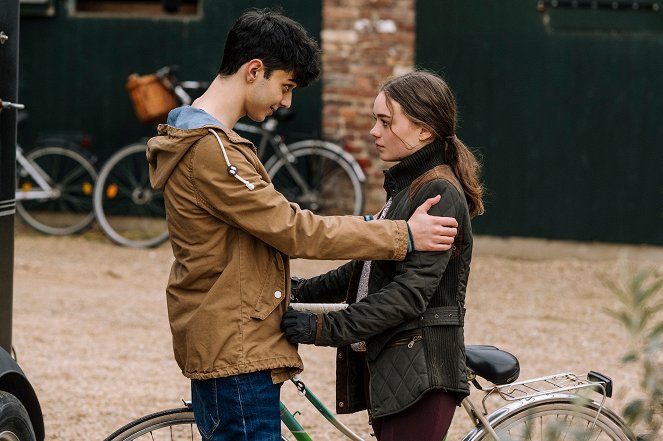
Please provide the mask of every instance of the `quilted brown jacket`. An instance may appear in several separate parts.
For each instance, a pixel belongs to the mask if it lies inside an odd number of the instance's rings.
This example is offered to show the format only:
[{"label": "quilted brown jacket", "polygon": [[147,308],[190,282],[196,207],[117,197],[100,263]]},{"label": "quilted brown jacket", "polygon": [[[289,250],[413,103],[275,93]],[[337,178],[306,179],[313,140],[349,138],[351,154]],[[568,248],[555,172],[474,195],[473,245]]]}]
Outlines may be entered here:
[{"label": "quilted brown jacket", "polygon": [[[175,358],[184,375],[193,379],[206,379],[270,369],[274,382],[281,382],[301,371],[303,366],[295,346],[288,343],[280,329],[281,318],[289,302],[290,282],[289,258],[336,259],[368,258],[373,254],[382,259],[403,260],[407,249],[407,226],[405,222],[366,222],[360,217],[319,217],[288,202],[273,186],[250,141],[225,128],[212,126],[186,130],[160,124],[157,135],[148,142],[151,184],[156,188],[163,189],[171,244],[174,258],[166,291]],[[256,187],[252,190],[230,175],[219,143],[209,130],[214,130],[220,137],[231,163],[237,167],[238,174]]]},{"label": "quilted brown jacket", "polygon": [[[466,375],[463,329],[465,296],[472,251],[472,235],[469,212],[462,188],[451,170],[442,160],[443,146],[437,141],[418,151],[385,172],[385,190],[393,200],[386,216],[390,219],[407,219],[421,202],[438,194],[442,195],[441,202],[431,209],[430,214],[455,217],[460,227],[451,251],[438,253],[411,252],[403,262],[389,262],[376,258],[372,261],[367,297],[355,304],[357,288],[363,262],[354,261],[326,274],[299,283],[295,295],[299,302],[333,302],[346,301],[351,304],[346,310],[319,315],[315,345],[337,346],[337,394],[336,409],[338,413],[349,413],[369,408],[374,418],[396,413],[412,405],[429,389],[443,389],[455,394],[459,402],[469,393]],[[365,398],[363,366],[367,360],[370,376],[370,404]],[[348,344],[366,339],[366,357],[360,357]]]}]

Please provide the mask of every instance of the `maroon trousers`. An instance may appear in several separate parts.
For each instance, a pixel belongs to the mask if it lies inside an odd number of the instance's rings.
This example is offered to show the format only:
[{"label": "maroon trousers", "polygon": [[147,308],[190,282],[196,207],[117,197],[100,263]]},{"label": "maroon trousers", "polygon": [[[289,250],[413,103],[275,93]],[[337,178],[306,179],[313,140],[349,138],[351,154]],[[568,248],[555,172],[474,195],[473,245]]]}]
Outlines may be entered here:
[{"label": "maroon trousers", "polygon": [[427,392],[418,402],[406,409],[396,414],[373,419],[372,426],[378,441],[442,441],[446,435],[450,426],[457,405],[455,395],[446,391],[437,389]]},{"label": "maroon trousers", "polygon": [[[451,424],[457,405],[455,394],[439,389],[434,389],[424,394],[417,403],[398,413],[378,418],[373,418],[371,422],[377,441],[443,441]],[[370,403],[369,382],[370,375],[368,369],[367,363],[364,362],[364,376],[365,380],[364,389],[367,403]]]}]

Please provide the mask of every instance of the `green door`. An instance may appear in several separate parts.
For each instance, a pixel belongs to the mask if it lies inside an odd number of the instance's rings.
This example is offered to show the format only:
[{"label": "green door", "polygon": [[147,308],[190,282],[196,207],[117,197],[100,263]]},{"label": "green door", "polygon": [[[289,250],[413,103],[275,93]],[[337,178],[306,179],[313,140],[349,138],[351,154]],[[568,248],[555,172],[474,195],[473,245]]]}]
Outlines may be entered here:
[{"label": "green door", "polygon": [[475,230],[484,234],[618,242],[663,244],[663,74],[663,13],[654,2],[568,1],[542,1],[496,2],[469,0],[418,0],[416,64],[442,73],[457,94],[461,118],[459,136],[483,155],[488,212],[475,221]]}]

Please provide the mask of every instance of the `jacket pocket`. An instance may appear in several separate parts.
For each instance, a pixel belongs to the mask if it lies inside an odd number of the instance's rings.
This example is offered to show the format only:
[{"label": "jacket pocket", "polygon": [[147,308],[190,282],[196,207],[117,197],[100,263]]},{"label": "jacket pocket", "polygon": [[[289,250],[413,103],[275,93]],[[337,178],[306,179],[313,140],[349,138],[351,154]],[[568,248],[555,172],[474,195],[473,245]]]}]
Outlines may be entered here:
[{"label": "jacket pocket", "polygon": [[399,412],[414,403],[430,386],[423,336],[419,329],[418,333],[399,334],[386,345],[374,362],[369,361],[370,379],[370,391],[371,405],[374,417],[384,416]]},{"label": "jacket pocket", "polygon": [[416,343],[420,342],[424,339],[421,330],[417,330],[413,332],[406,332],[399,334],[392,339],[386,346],[386,348],[396,347],[401,346],[407,346],[408,349],[412,349]]},{"label": "jacket pocket", "polygon": [[260,288],[258,297],[253,310],[250,317],[263,320],[277,308],[286,297],[285,286],[285,268],[282,256],[278,251],[273,251],[268,267],[265,270],[263,282]]}]

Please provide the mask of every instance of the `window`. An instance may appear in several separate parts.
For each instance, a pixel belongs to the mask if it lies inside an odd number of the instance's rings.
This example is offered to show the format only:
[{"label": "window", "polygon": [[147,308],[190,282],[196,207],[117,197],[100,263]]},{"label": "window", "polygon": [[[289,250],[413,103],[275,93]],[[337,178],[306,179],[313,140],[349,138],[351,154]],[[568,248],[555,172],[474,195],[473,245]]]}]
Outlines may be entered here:
[{"label": "window", "polygon": [[55,14],[54,0],[20,0],[20,12],[22,16],[54,16]]},{"label": "window", "polygon": [[631,33],[638,32],[663,32],[663,23],[660,18],[661,6],[659,1],[646,0],[642,1],[582,0],[538,0],[537,9],[541,14],[544,25],[552,30],[571,32],[627,32]]},{"label": "window", "polygon": [[201,6],[202,0],[140,0],[136,1],[128,0],[74,0],[73,13],[76,15],[97,16],[125,16],[148,17],[173,17],[177,18],[192,17],[198,17],[201,13]]}]

